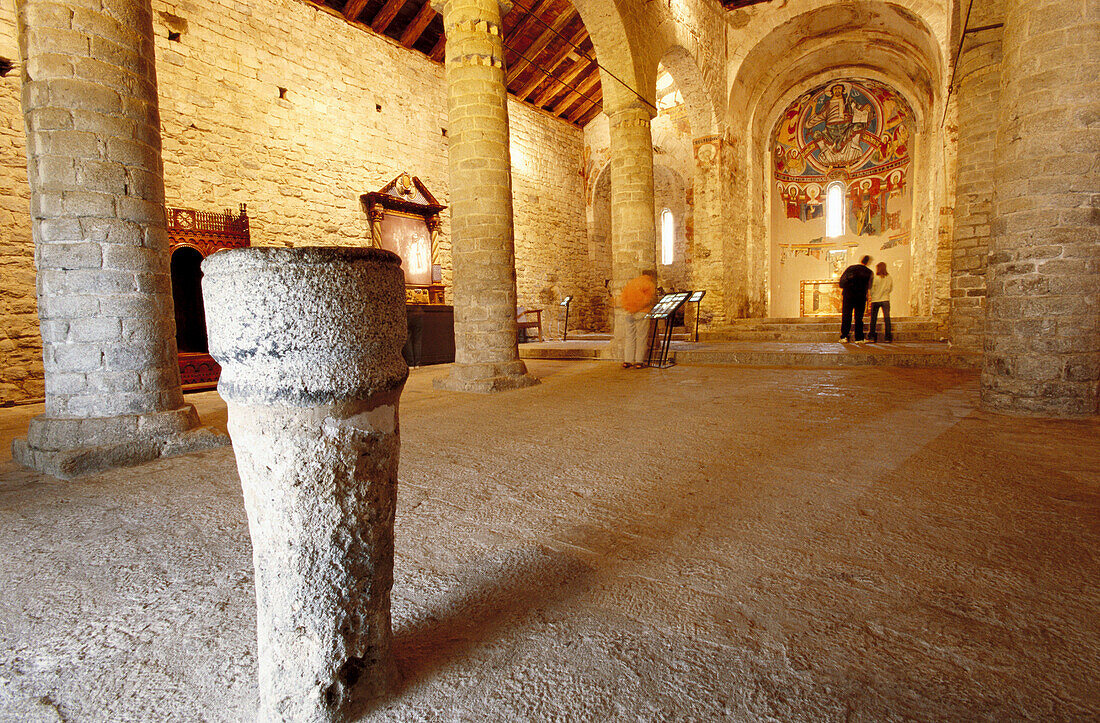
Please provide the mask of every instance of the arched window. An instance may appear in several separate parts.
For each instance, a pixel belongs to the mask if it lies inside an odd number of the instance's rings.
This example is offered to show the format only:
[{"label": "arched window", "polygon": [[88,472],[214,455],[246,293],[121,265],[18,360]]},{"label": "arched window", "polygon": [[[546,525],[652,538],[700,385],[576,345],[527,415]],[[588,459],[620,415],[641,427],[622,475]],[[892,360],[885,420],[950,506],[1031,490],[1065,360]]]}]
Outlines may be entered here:
[{"label": "arched window", "polygon": [[670,266],[673,262],[674,236],[674,224],[672,212],[666,208],[661,212],[661,264]]},{"label": "arched window", "polygon": [[825,209],[826,237],[830,238],[844,235],[844,194],[845,188],[842,182],[834,182],[827,187]]}]

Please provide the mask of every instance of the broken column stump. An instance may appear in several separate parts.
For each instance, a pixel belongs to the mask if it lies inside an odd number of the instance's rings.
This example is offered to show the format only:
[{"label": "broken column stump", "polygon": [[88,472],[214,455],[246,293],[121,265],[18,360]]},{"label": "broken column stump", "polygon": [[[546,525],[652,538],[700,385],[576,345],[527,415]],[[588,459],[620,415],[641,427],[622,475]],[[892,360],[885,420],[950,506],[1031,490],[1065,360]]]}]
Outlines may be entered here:
[{"label": "broken column stump", "polygon": [[354,248],[248,248],[222,251],[203,261],[203,290],[212,356],[223,366],[218,391],[228,404],[228,421],[249,521],[255,571],[258,637],[259,721],[339,721],[391,690],[397,676],[391,653],[390,593],[393,576],[393,536],[399,445],[398,402],[408,371],[401,354],[406,335],[404,283],[399,257],[385,250]]}]

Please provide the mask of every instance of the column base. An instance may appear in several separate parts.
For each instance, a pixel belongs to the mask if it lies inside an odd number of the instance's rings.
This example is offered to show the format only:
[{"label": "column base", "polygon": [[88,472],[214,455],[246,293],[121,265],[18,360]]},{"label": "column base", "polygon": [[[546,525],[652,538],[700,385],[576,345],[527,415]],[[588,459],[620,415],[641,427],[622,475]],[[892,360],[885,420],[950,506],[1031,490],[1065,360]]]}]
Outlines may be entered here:
[{"label": "column base", "polygon": [[540,381],[528,374],[524,363],[519,360],[500,364],[454,364],[447,376],[436,378],[432,384],[437,390],[486,393],[505,391],[536,385]]},{"label": "column base", "polygon": [[58,418],[42,415],[31,420],[26,439],[15,439],[12,443],[13,460],[22,465],[61,479],[68,479],[113,468],[136,465],[160,458],[228,445],[229,437],[199,425],[199,419],[193,405],[187,404],[177,409],[146,414],[98,418]]}]

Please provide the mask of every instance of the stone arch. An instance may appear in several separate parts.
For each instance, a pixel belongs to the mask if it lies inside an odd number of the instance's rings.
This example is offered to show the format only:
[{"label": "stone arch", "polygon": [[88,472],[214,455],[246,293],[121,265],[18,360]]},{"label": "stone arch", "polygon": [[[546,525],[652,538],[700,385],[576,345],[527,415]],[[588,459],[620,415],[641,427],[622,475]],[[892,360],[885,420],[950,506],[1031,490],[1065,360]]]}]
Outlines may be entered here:
[{"label": "stone arch", "polygon": [[[946,65],[950,52],[950,35],[956,22],[946,5],[956,5],[932,0],[892,0],[885,2],[878,0],[862,0],[854,3],[850,0],[789,0],[781,13],[757,12],[743,9],[732,11],[729,16],[731,23],[737,30],[737,42],[731,47],[729,60],[731,88],[742,69],[748,64],[750,53],[759,48],[766,38],[771,43],[777,30],[801,17],[816,15],[819,20],[836,11],[846,12],[859,5],[872,6],[887,6],[902,24],[920,32],[926,32],[934,39],[940,66]],[[822,32],[824,28],[811,26],[804,37],[814,37]]]},{"label": "stone arch", "polygon": [[[814,3],[792,0],[790,12],[765,23],[758,18],[742,32],[760,40],[751,46],[741,45],[727,104],[727,122],[733,135],[746,139],[731,151],[732,174],[740,183],[731,193],[725,215],[727,227],[745,230],[730,234],[728,256],[738,260],[727,276],[727,285],[738,286],[750,308],[764,308],[770,286],[769,273],[771,199],[765,184],[771,168],[766,139],[786,101],[815,84],[844,76],[867,77],[884,82],[899,90],[916,113],[919,131],[929,131],[937,108],[941,109],[946,86],[943,33],[946,26],[942,12],[921,2],[882,2],[878,0]],[[924,132],[922,146],[914,151],[914,178],[926,188],[932,187],[930,165],[932,132]],[[913,208],[928,226],[934,194],[924,194]],[[927,228],[921,237],[923,243],[935,243]],[[932,18],[928,23],[917,12]]]},{"label": "stone arch", "polygon": [[604,109],[616,109],[639,102],[636,92],[653,104],[653,86],[656,68],[649,69],[634,46],[634,39],[628,31],[614,0],[571,0],[581,18],[593,44],[600,67]]},{"label": "stone arch", "polygon": [[863,1],[841,4],[832,3],[793,17],[777,26],[746,53],[731,86],[728,109],[745,109],[748,118],[760,111],[759,101],[771,87],[780,86],[781,90],[771,92],[776,95],[792,85],[837,67],[862,67],[888,73],[897,79],[899,85],[915,86],[931,100],[937,98],[943,86],[945,64],[942,45],[937,41],[932,28],[894,3]]},{"label": "stone arch", "polygon": [[660,62],[671,75],[684,98],[693,137],[699,137],[716,134],[718,126],[718,116],[710,94],[707,90],[703,75],[691,54],[681,46],[670,47]]},{"label": "stone arch", "polygon": [[[773,152],[777,134],[788,110],[808,93],[817,93],[837,83],[855,83],[869,96],[862,99],[885,113],[875,123],[880,134],[887,115],[899,114],[909,118],[893,128],[892,136],[904,138],[906,165],[892,169],[882,160],[865,156],[854,166],[864,169],[866,160],[875,163],[870,174],[843,179],[846,205],[854,198],[863,214],[851,215],[846,208],[842,215],[866,225],[865,231],[842,230],[843,243],[860,245],[849,250],[846,265],[865,252],[888,263],[895,280],[894,314],[907,315],[910,302],[915,250],[911,243],[897,243],[890,230],[912,234],[916,208],[914,138],[918,120],[911,94],[902,93],[892,79],[878,72],[876,79],[857,68],[836,68],[793,86],[754,123],[754,156],[761,161],[752,181],[759,197],[753,212],[763,220],[762,244],[768,266],[767,290],[771,315],[798,316],[799,310],[797,280],[826,279],[832,272],[822,249],[814,258],[783,244],[806,243],[825,234],[827,215],[820,215],[823,206],[794,198],[806,198],[805,193],[823,193],[837,179],[830,177],[819,181],[816,170],[807,165],[808,177],[800,164],[787,171],[786,181],[776,180],[777,160]],[[887,101],[871,100],[878,93],[887,93]],[[801,143],[787,134],[784,144]],[[821,248],[837,248],[827,241]],[[892,225],[887,226],[887,215],[893,217]],[[777,186],[784,185],[788,190],[782,193]]]}]

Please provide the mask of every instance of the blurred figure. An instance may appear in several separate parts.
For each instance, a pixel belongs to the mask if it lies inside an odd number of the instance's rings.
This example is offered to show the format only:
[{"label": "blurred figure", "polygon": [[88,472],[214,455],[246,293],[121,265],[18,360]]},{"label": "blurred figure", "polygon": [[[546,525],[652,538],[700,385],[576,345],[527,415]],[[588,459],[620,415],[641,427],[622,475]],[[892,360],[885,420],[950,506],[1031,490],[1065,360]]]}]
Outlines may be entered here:
[{"label": "blurred figure", "polygon": [[620,305],[624,311],[624,331],[623,368],[640,368],[646,366],[645,361],[649,338],[650,320],[645,316],[653,307],[656,301],[656,272],[651,270],[643,270],[641,274],[626,284],[620,296]]},{"label": "blurred figure", "polygon": [[880,308],[883,314],[885,336],[884,343],[893,343],[890,314],[890,296],[892,289],[892,279],[888,274],[886,262],[879,262],[876,266],[876,271],[872,283],[870,291],[871,312],[868,338],[871,343],[877,342],[877,318]]}]

